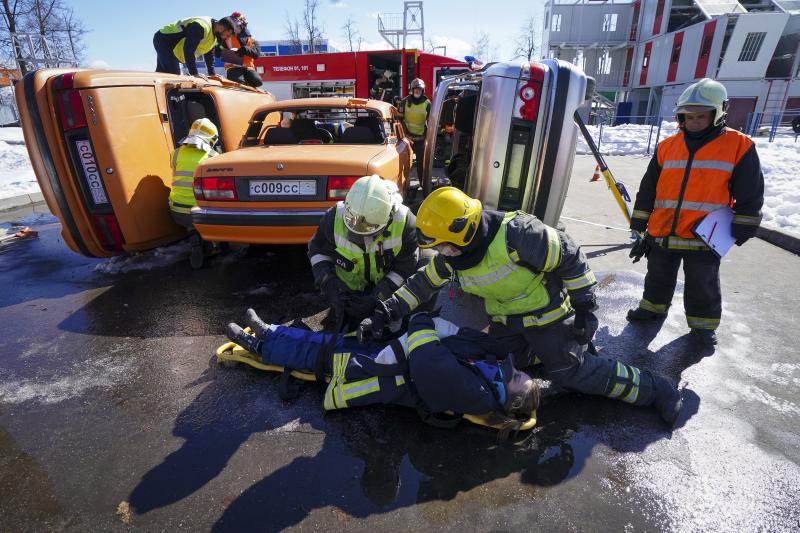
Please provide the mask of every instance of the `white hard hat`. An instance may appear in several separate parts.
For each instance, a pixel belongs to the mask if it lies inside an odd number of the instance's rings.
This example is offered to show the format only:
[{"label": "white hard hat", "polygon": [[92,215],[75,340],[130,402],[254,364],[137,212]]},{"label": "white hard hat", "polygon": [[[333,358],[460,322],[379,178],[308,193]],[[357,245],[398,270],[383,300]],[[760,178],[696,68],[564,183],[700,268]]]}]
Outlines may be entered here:
[{"label": "white hard hat", "polygon": [[344,223],[351,232],[362,235],[368,235],[376,233],[386,227],[390,219],[394,203],[392,196],[392,183],[384,180],[378,175],[374,174],[370,176],[364,176],[356,180],[348,192],[344,201]]},{"label": "white hard hat", "polygon": [[727,91],[724,85],[716,81],[709,78],[704,78],[689,86],[679,97],[674,111],[676,114],[702,110],[714,110],[714,117],[713,124],[718,125],[722,123],[726,115],[728,100]]},{"label": "white hard hat", "polygon": [[415,79],[411,81],[410,86],[411,90],[418,88],[422,89],[424,91],[426,87],[425,88],[425,83],[422,79],[418,78],[415,78]]}]

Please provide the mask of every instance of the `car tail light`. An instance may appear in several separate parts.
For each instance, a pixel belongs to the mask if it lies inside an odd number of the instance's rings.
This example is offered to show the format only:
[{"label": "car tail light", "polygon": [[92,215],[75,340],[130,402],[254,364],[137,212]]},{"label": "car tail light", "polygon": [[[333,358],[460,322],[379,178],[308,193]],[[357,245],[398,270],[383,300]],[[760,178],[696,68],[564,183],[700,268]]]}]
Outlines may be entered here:
[{"label": "car tail light", "polygon": [[197,199],[228,201],[229,200],[238,200],[237,196],[234,177],[203,177],[195,179],[193,187],[195,195]]},{"label": "car tail light", "polygon": [[123,250],[122,246],[125,241],[118,221],[114,214],[95,214],[91,216],[99,239],[103,248],[109,251],[120,252]]},{"label": "car tail light", "polygon": [[74,73],[69,73],[60,76],[56,81],[56,89],[59,89],[56,96],[63,130],[66,131],[87,127],[87,122],[80,93],[78,89],[73,89],[74,79]]},{"label": "car tail light", "polygon": [[327,200],[339,200],[344,199],[347,193],[355,181],[359,179],[359,176],[328,176],[327,193]]},{"label": "car tail light", "polygon": [[518,87],[518,93],[520,106],[517,111],[520,118],[530,121],[535,121],[538,116],[538,112],[541,99],[541,91],[544,78],[544,70],[542,66],[537,64],[531,63],[525,71],[528,73],[530,79],[526,81],[521,81]]}]

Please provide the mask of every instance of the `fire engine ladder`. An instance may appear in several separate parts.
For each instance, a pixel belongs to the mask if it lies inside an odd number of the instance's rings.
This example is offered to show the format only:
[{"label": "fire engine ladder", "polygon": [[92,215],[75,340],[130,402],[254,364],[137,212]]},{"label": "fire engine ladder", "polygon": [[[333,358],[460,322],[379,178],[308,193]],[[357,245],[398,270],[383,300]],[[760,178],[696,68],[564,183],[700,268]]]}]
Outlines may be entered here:
[{"label": "fire engine ladder", "polygon": [[630,198],[624,185],[615,179],[599,151],[586,126],[577,110],[574,115],[574,119],[600,168],[602,175],[616,202],[623,214],[629,226],[630,225],[632,212],[628,203]]}]

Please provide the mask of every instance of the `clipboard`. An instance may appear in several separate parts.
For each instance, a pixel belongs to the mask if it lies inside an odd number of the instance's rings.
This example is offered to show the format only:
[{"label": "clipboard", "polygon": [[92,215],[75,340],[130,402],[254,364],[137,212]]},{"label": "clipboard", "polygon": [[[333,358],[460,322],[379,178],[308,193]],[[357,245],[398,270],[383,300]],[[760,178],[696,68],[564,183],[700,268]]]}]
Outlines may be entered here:
[{"label": "clipboard", "polygon": [[220,51],[220,59],[225,63],[237,65],[243,65],[243,56],[238,55],[236,52],[230,49],[222,48]]},{"label": "clipboard", "polygon": [[710,213],[699,222],[693,230],[694,234],[711,248],[712,251],[720,258],[726,255],[735,242],[735,238],[731,234],[733,211],[730,207],[723,207]]}]

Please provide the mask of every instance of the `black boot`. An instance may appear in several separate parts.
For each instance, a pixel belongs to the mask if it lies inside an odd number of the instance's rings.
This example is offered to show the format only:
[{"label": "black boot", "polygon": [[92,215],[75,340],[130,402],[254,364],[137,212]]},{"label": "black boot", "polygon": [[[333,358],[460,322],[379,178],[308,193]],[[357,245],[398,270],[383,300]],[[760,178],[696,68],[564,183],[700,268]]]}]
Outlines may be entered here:
[{"label": "black boot", "polygon": [[639,321],[647,321],[651,320],[656,321],[662,321],[666,318],[667,314],[665,313],[659,313],[647,310],[640,307],[635,308],[628,311],[627,316],[627,320],[632,322]]},{"label": "black boot", "polygon": [[256,337],[247,333],[238,325],[234,323],[229,323],[226,328],[226,334],[229,339],[254,355],[260,355],[262,342]]},{"label": "black boot", "polygon": [[245,321],[246,325],[252,329],[255,336],[261,339],[265,338],[265,337],[268,332],[269,325],[262,321],[255,311],[251,308],[246,310]]},{"label": "black boot", "polygon": [[696,329],[692,328],[691,331],[691,335],[694,340],[700,344],[704,346],[712,346],[716,345],[718,341],[715,333],[713,330],[703,329]]},{"label": "black boot", "polygon": [[654,393],[655,397],[652,405],[658,410],[663,420],[670,428],[674,427],[683,405],[682,404],[682,398],[680,392],[675,385],[666,378],[657,374],[653,374]]}]

